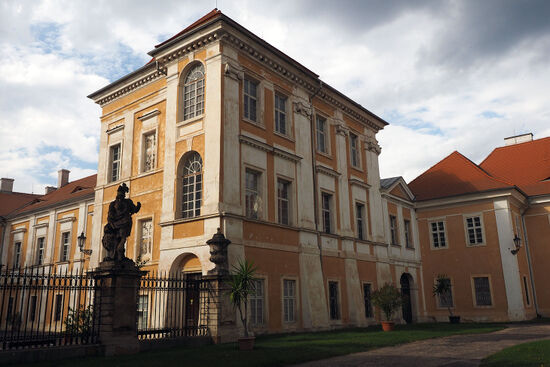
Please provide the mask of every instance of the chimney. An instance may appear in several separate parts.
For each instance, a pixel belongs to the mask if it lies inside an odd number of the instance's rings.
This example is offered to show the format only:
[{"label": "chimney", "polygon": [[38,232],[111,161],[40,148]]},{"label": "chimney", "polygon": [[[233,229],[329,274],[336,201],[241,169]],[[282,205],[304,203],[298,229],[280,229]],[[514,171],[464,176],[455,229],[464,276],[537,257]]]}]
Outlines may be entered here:
[{"label": "chimney", "polygon": [[505,142],[505,146],[513,145],[526,142],[529,142],[533,140],[533,134],[531,133],[527,133],[525,134],[517,135],[505,138],[504,140]]},{"label": "chimney", "polygon": [[58,171],[58,181],[57,188],[60,188],[68,184],[69,180],[69,175],[70,171],[65,169],[62,169]]},{"label": "chimney", "polygon": [[0,181],[0,192],[10,192],[10,194],[13,190],[13,185],[14,179],[8,178],[1,178]]},{"label": "chimney", "polygon": [[45,189],[45,193],[46,195],[56,190],[58,188],[51,186],[46,186]]}]

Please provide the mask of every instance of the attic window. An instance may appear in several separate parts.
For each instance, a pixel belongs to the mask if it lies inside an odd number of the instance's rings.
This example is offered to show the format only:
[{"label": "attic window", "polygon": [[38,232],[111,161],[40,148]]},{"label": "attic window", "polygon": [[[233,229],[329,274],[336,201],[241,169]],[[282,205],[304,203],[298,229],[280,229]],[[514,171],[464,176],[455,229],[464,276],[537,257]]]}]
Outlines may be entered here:
[{"label": "attic window", "polygon": [[76,186],[71,193],[73,193],[86,189],[86,187],[78,186]]},{"label": "attic window", "polygon": [[541,180],[544,181],[550,181],[550,177],[546,177],[548,178]]}]

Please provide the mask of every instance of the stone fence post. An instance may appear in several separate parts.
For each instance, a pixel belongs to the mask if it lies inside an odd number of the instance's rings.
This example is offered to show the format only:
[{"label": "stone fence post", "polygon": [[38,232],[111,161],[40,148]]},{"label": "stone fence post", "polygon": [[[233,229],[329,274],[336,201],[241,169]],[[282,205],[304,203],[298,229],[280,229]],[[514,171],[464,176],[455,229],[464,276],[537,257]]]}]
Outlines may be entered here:
[{"label": "stone fence post", "polygon": [[99,340],[105,349],[105,355],[131,354],[139,352],[139,346],[137,334],[137,300],[141,277],[147,273],[138,269],[131,260],[125,259],[121,261],[103,261],[93,273],[97,286],[94,303],[98,306],[100,314],[99,327]]}]

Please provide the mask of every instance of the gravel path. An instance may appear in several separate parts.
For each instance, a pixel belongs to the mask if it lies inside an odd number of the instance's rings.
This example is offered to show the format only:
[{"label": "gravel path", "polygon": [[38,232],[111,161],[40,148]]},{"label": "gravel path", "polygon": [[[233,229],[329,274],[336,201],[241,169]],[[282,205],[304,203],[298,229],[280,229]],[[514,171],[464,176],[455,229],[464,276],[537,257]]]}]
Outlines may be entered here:
[{"label": "gravel path", "polygon": [[377,349],[371,351],[352,354],[329,359],[310,362],[299,365],[299,367],[335,366],[342,367],[367,367],[374,366],[411,367],[415,366],[422,367],[440,366],[453,367],[468,367],[479,366],[481,360],[505,348],[526,342],[544,339],[550,339],[550,325],[530,324],[526,325],[512,325],[506,329],[492,333],[467,335],[459,335],[420,341],[396,346]]}]

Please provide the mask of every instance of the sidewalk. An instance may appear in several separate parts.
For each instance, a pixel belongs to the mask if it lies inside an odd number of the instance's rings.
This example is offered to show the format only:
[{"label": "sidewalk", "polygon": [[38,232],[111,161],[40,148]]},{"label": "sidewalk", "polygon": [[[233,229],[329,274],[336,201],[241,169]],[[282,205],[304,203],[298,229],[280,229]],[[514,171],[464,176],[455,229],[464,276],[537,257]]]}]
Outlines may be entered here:
[{"label": "sidewalk", "polygon": [[330,366],[347,367],[357,366],[366,367],[374,366],[411,367],[417,366],[422,367],[440,366],[455,367],[469,367],[478,366],[483,359],[505,348],[526,342],[544,339],[550,339],[550,325],[532,324],[514,325],[506,329],[492,333],[486,334],[459,335],[427,340],[391,347],[382,348],[370,351],[305,363],[296,367],[326,367]]}]

